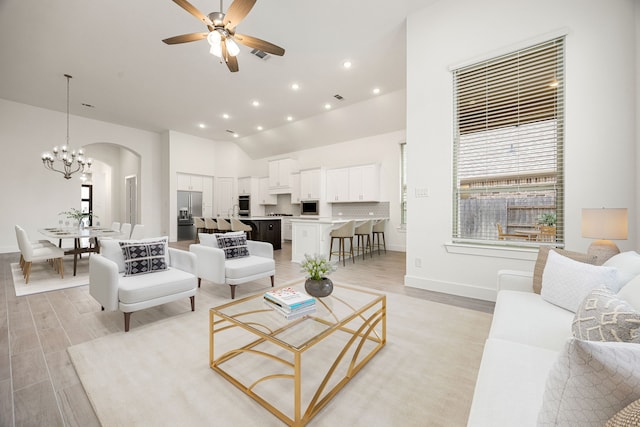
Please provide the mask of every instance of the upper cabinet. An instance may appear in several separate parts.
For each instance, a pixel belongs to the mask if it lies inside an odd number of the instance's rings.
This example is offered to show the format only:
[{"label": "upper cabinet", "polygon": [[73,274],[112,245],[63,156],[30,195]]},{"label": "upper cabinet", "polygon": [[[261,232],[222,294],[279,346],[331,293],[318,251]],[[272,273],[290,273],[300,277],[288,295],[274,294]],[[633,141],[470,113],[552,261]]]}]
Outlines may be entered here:
[{"label": "upper cabinet", "polygon": [[259,191],[258,198],[259,204],[264,205],[277,205],[277,195],[270,193],[269,186],[269,177],[259,178]]},{"label": "upper cabinet", "polygon": [[326,173],[326,186],[327,202],[332,203],[348,202],[349,196],[348,179],[349,181],[349,168],[340,168],[338,169],[329,169]]},{"label": "upper cabinet", "polygon": [[237,199],[235,196],[234,188],[235,178],[231,177],[214,177],[214,183],[215,187],[214,194],[214,200],[213,213],[217,216],[228,217],[233,211],[233,206],[237,203]]},{"label": "upper cabinet", "polygon": [[319,168],[315,169],[303,170],[300,173],[300,200],[325,200],[322,196],[324,173],[323,169]]},{"label": "upper cabinet", "polygon": [[282,159],[278,160],[269,161],[269,172],[268,185],[269,191],[273,194],[280,194],[291,193],[292,182],[291,177],[291,173],[297,171],[297,162],[293,159]]},{"label": "upper cabinet", "polygon": [[379,201],[380,197],[380,166],[376,164],[367,165],[327,170],[326,174],[327,196],[327,202],[331,203],[352,202],[370,202]]},{"label": "upper cabinet", "polygon": [[180,191],[198,191],[202,192],[204,188],[203,187],[203,176],[199,175],[192,175],[188,174],[178,173],[177,176],[177,189]]},{"label": "upper cabinet", "polygon": [[301,178],[300,173],[292,173],[291,176],[292,181],[291,198],[291,204],[299,204],[301,201],[301,192],[300,194],[301,186]]},{"label": "upper cabinet", "polygon": [[256,192],[257,190],[257,178],[251,177],[239,177],[237,180],[238,195],[251,195],[253,194],[257,196]]},{"label": "upper cabinet", "polygon": [[349,199],[352,201],[379,201],[380,197],[380,168],[378,164],[372,164],[370,165],[359,166],[349,168]]}]

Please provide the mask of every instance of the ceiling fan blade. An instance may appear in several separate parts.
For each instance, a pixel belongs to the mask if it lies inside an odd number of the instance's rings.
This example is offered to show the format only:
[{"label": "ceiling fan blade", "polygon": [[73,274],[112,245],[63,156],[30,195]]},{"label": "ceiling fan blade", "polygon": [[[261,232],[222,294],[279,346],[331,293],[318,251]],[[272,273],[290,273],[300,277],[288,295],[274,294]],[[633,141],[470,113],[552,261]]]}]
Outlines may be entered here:
[{"label": "ceiling fan blade", "polygon": [[262,40],[258,38],[246,35],[240,34],[235,34],[234,38],[237,42],[249,47],[257,49],[274,55],[283,56],[285,52],[285,49],[278,46],[269,42]]},{"label": "ceiling fan blade", "polygon": [[230,71],[231,72],[235,72],[239,71],[238,62],[236,57],[228,54],[228,51],[226,46],[225,39],[223,39],[221,43],[222,53],[222,58],[225,63]]},{"label": "ceiling fan blade", "polygon": [[224,17],[223,24],[227,30],[232,30],[243,20],[253,7],[257,0],[235,0],[229,7]]},{"label": "ceiling fan blade", "polygon": [[201,33],[192,33],[176,36],[162,40],[165,43],[170,45],[195,41],[201,40],[207,38],[208,32],[203,32]]},{"label": "ceiling fan blade", "polygon": [[196,7],[191,4],[186,0],[173,0],[175,3],[194,16],[204,23],[205,25],[209,26],[213,26],[213,24],[209,18],[205,15],[200,12]]}]

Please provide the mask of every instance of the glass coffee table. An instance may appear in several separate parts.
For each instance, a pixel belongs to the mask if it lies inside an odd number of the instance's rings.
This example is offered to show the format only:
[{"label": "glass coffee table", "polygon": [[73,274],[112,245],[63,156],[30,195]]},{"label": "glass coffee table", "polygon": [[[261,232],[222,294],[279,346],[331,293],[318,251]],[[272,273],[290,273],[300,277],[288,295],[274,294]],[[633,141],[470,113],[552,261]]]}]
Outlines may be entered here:
[{"label": "glass coffee table", "polygon": [[[316,299],[316,312],[297,319],[289,320],[264,303],[262,293],[232,302],[210,309],[210,367],[287,424],[291,426],[304,426],[353,378],[386,343],[386,295],[335,283],[331,296]],[[304,280],[287,286],[304,292]]]}]

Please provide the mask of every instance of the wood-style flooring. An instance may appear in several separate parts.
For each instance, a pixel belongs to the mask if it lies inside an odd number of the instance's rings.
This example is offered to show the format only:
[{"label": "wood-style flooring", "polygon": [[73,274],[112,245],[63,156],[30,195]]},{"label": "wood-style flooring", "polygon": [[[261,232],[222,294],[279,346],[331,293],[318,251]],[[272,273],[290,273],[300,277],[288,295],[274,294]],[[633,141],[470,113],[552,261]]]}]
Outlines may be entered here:
[{"label": "wood-style flooring", "polygon": [[[70,346],[123,330],[123,315],[118,312],[102,312],[99,305],[89,294],[87,286],[20,297],[15,296],[9,263],[17,262],[20,255],[16,254],[0,254],[0,362],[0,426],[96,426],[100,425],[66,351]],[[487,312],[493,312],[493,303],[404,287],[405,253],[389,251],[363,261],[361,257],[334,272],[331,278],[337,281],[363,284],[374,289],[397,293]],[[276,286],[289,280],[303,277],[298,264],[290,262],[291,243],[284,243],[282,250],[275,251],[276,267]],[[160,306],[138,312],[132,318],[132,328],[172,316]],[[177,242],[170,246],[187,249],[190,242]]]}]

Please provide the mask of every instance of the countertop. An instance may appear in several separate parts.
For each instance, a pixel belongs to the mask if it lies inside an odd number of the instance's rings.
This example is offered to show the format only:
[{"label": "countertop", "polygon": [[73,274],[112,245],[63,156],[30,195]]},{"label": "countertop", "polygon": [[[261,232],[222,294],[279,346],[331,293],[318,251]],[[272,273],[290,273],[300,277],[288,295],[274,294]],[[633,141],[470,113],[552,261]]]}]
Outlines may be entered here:
[{"label": "countertop", "polygon": [[369,220],[373,220],[377,221],[379,220],[388,219],[388,217],[371,216],[363,217],[347,217],[343,216],[331,217],[307,217],[301,216],[299,217],[291,217],[293,222],[310,222],[322,224],[337,224],[344,223],[350,221],[363,222]]}]

